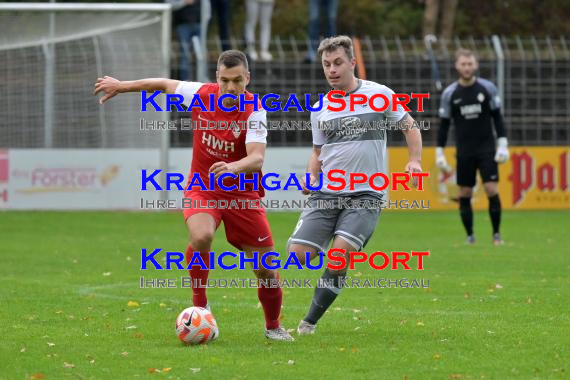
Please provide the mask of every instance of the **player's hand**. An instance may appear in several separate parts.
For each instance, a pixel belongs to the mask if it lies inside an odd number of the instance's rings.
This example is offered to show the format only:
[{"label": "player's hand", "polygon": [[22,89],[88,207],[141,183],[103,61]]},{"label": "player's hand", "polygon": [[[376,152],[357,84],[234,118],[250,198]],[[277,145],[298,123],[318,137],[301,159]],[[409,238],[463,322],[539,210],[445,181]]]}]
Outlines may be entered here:
[{"label": "player's hand", "polygon": [[[301,179],[302,193],[302,194],[307,195],[311,193],[312,191],[307,188],[306,179],[306,175],[303,175]],[[311,174],[310,177],[310,185],[313,186],[315,185],[317,180],[315,176]]]},{"label": "player's hand", "polygon": [[510,156],[508,149],[508,144],[507,139],[506,137],[502,137],[497,140],[498,144],[497,151],[495,155],[494,159],[496,162],[501,164],[507,162]]},{"label": "player's hand", "polygon": [[447,173],[451,171],[451,169],[447,161],[443,152],[443,148],[441,147],[436,147],[436,166],[445,173]]},{"label": "player's hand", "polygon": [[220,162],[216,162],[209,168],[209,172],[215,174],[215,179],[217,180],[222,174],[227,173],[237,174],[237,172],[233,163]]},{"label": "player's hand", "polygon": [[98,78],[95,85],[95,89],[93,95],[97,95],[99,92],[103,92],[104,96],[99,99],[99,103],[102,104],[116,95],[120,93],[120,81],[114,78],[107,76],[102,77],[104,78]]},{"label": "player's hand", "polygon": [[[416,160],[410,160],[407,165],[406,164],[405,170],[410,176],[411,177],[413,173],[422,173],[422,171],[421,162]],[[418,185],[419,180],[418,177],[413,177],[412,181],[412,185],[415,189]]]}]

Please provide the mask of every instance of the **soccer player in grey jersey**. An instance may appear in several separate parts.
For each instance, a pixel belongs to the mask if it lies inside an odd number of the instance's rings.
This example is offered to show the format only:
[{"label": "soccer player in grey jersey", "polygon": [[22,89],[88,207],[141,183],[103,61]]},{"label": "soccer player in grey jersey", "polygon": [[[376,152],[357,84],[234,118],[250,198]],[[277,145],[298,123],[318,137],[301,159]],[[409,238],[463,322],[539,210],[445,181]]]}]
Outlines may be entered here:
[{"label": "soccer player in grey jersey", "polygon": [[[288,252],[295,252],[301,263],[305,263],[305,253],[309,251],[311,259],[326,250],[332,239],[332,247],[349,251],[361,250],[369,240],[376,226],[380,212],[380,208],[353,208],[342,206],[337,198],[344,197],[352,204],[364,204],[360,201],[383,199],[384,194],[375,190],[368,184],[356,184],[353,190],[346,189],[336,192],[326,189],[329,170],[338,169],[346,171],[345,180],[349,178],[350,173],[365,173],[368,177],[377,172],[386,173],[386,130],[379,127],[383,121],[396,122],[408,128],[403,129],[411,157],[405,169],[409,174],[421,172],[421,156],[422,142],[419,128],[412,128],[414,121],[400,106],[392,112],[392,104],[383,112],[376,112],[368,105],[357,105],[353,111],[345,110],[334,112],[327,109],[328,101],[324,100],[322,110],[311,113],[311,121],[313,137],[313,151],[306,170],[310,174],[311,184],[315,184],[318,174],[322,171],[324,180],[322,190],[311,194],[309,200],[313,205],[322,204],[321,200],[334,201],[335,208],[329,209],[310,207],[303,211],[288,244]],[[393,91],[387,87],[370,81],[361,80],[355,77],[354,70],[356,64],[351,39],[345,35],[323,39],[318,50],[326,79],[333,89],[345,92],[347,102],[350,94],[364,94],[370,98],[373,94],[382,93],[390,100]],[[316,287],[309,310],[297,328],[299,334],[313,334],[318,321],[340,293],[343,279],[347,268],[340,270],[326,269],[322,277],[324,285],[332,282],[333,286]],[[376,98],[374,105],[382,109],[383,100]],[[377,178],[375,185],[379,187],[383,185],[383,179]],[[304,195],[311,193],[303,180]],[[323,128],[323,122],[331,123],[332,127]]]},{"label": "soccer player in grey jersey", "polygon": [[[473,228],[473,215],[471,205],[471,199],[476,180],[476,172],[479,171],[489,202],[489,214],[492,222],[494,246],[504,244],[500,236],[501,205],[498,192],[499,173],[497,163],[505,163],[509,157],[507,138],[500,109],[501,101],[496,87],[492,82],[475,76],[478,66],[476,56],[469,50],[461,49],[456,54],[455,66],[460,76],[459,80],[453,83],[443,91],[439,112],[441,123],[437,138],[436,165],[445,172],[450,170],[443,152],[446,142],[451,120],[453,120],[456,132],[457,184],[459,188],[459,206],[461,219],[467,234],[467,244],[475,244]],[[496,148],[492,124],[495,127],[498,147]]]}]

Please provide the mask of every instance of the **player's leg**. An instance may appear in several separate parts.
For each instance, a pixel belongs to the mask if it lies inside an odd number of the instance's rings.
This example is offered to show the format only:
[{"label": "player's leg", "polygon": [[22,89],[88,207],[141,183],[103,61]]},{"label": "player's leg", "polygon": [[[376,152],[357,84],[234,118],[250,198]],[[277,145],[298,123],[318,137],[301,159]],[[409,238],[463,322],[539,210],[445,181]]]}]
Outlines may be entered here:
[{"label": "player's leg", "polygon": [[[188,208],[184,210],[184,216],[189,236],[189,244],[186,250],[186,260],[188,266],[193,260],[194,252],[198,252],[203,262],[207,265],[209,264],[209,254],[215,232],[221,221],[221,214],[219,210],[213,209],[194,209]],[[200,281],[201,284],[205,284],[208,278],[209,270],[205,269],[198,265],[193,265],[189,271],[190,277],[194,280]],[[193,302],[194,306],[207,307],[206,287],[193,287]],[[184,197],[195,199],[202,199],[203,195],[198,193],[186,192]]]},{"label": "player's leg", "polygon": [[266,61],[271,61],[273,58],[269,50],[269,46],[271,35],[271,23],[274,4],[273,2],[265,2],[260,4],[260,56],[261,60]]},{"label": "player's leg", "polygon": [[[305,335],[314,334],[317,323],[334,302],[342,290],[342,281],[346,275],[347,267],[337,270],[326,268],[317,283],[308,312],[298,325],[297,332],[301,335]],[[343,238],[338,235],[333,241],[332,248],[342,249],[347,252],[357,250],[354,246]],[[333,256],[339,256],[340,254],[332,253]]]},{"label": "player's leg", "polygon": [[287,243],[287,253],[294,253],[301,264],[305,266],[307,259],[311,261],[327,248],[334,232],[341,209],[335,208],[319,208],[320,205],[325,203],[321,201],[332,201],[334,206],[338,198],[321,194],[315,194],[310,196],[309,201],[309,207],[302,212],[292,234]]},{"label": "player's leg", "polygon": [[[374,231],[378,221],[380,210],[376,208],[356,208],[354,209],[345,209],[341,210],[336,224],[334,233],[335,237],[333,241],[332,248],[340,249],[345,252],[361,250],[366,244],[372,235]],[[305,316],[298,329],[300,333],[313,333],[316,324],[333,303],[341,292],[342,288],[342,283],[347,272],[348,264],[340,270],[325,269],[320,281],[323,286],[315,288],[313,299],[307,315]],[[353,198],[353,201],[359,202],[367,200],[373,201],[378,199],[367,195],[363,195]]]},{"label": "player's leg", "polygon": [[280,317],[283,293],[280,286],[271,286],[271,280],[280,278],[277,271],[265,268],[261,262],[263,254],[273,250],[274,245],[269,224],[262,208],[254,209],[248,208],[244,209],[230,209],[224,210],[222,216],[226,230],[227,241],[237,248],[244,251],[249,258],[254,257],[253,252],[258,252],[259,269],[254,270],[257,279],[268,281],[258,287],[258,297],[263,309],[265,320],[265,334],[269,339],[291,341],[294,340],[290,335],[280,324],[279,317]]},{"label": "player's leg", "polygon": [[[303,211],[289,240],[287,249],[288,253],[295,253],[300,263],[305,265],[308,258],[310,261],[321,253],[323,254],[333,236],[341,210],[337,208],[327,209],[318,209],[319,199],[327,199],[327,197],[322,195],[312,195],[309,201],[309,208]],[[314,333],[315,324],[302,319],[296,331],[302,335]],[[322,257],[320,262],[324,266],[324,257]],[[315,294],[319,289],[315,288]]]},{"label": "player's leg", "polygon": [[475,243],[473,228],[473,213],[471,203],[472,194],[476,181],[476,172],[477,166],[475,157],[457,157],[457,184],[459,187],[459,207],[461,219],[467,235],[466,243],[471,244]]},{"label": "player's leg", "polygon": [[245,36],[247,48],[247,52],[249,56],[252,61],[257,61],[258,57],[255,44],[255,30],[258,20],[260,5],[256,0],[246,0],[246,21],[244,26],[245,32]]},{"label": "player's leg", "polygon": [[492,225],[493,233],[493,245],[499,245],[503,244],[500,234],[501,212],[502,214],[500,199],[498,189],[498,179],[499,181],[498,165],[494,160],[494,154],[488,154],[481,158],[479,165],[479,170],[484,186],[485,192],[489,201],[489,213]]},{"label": "player's leg", "polygon": [[244,245],[242,243],[241,249],[246,252],[247,257],[253,257],[253,252],[258,252],[259,261],[258,268],[253,270],[255,275],[258,280],[265,280],[259,283],[258,290],[258,297],[263,309],[265,321],[265,336],[270,339],[274,340],[289,341],[295,340],[280,323],[280,318],[283,295],[282,289],[279,283],[280,276],[277,270],[265,268],[262,264],[261,259],[266,252],[274,251],[274,247],[270,246],[260,247]]}]

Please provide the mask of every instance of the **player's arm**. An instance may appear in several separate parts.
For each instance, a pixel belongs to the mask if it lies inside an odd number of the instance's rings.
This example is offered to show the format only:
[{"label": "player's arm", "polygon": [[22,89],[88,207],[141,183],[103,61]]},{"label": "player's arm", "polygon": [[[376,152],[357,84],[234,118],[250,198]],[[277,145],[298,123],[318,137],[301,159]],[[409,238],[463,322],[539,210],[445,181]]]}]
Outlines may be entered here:
[{"label": "player's arm", "polygon": [[445,172],[447,172],[451,170],[446,160],[444,153],[444,148],[446,144],[451,123],[451,120],[448,118],[440,118],[440,127],[437,134],[436,151],[436,166]]},{"label": "player's arm", "polygon": [[100,92],[103,92],[104,96],[100,98],[99,103],[102,104],[118,94],[128,92],[151,91],[161,91],[165,93],[172,94],[176,93],[177,88],[181,81],[164,78],[149,78],[131,81],[121,81],[112,77],[105,76],[102,78],[98,78],[95,86],[94,95],[96,95]]},{"label": "player's arm", "polygon": [[[316,185],[316,183],[319,173],[322,172],[322,161],[318,160],[321,152],[321,146],[314,145],[311,155],[308,162],[306,173],[310,173],[310,177],[311,185],[312,186]],[[306,186],[306,176],[303,176],[301,180],[301,185],[303,189],[302,192],[304,195],[310,194],[311,190],[308,190]]]},{"label": "player's arm", "polygon": [[216,179],[221,175],[225,173],[231,173],[236,175],[240,173],[249,174],[260,171],[263,165],[265,155],[266,143],[259,143],[254,142],[246,144],[247,156],[235,162],[219,162],[215,163],[210,167],[209,172],[214,173]]},{"label": "player's arm", "polygon": [[[403,108],[399,103],[394,109],[394,104],[390,104],[388,108],[384,113],[387,120],[393,122],[398,122],[405,137],[407,143],[409,154],[409,160],[405,167],[406,172],[410,174],[422,172],[421,162],[422,156],[422,140],[421,133],[414,120]],[[394,91],[383,85],[381,89],[386,97],[389,99],[393,99]],[[414,177],[412,181],[413,186],[417,188],[418,182],[418,178]]]},{"label": "player's arm", "polygon": [[[313,148],[307,166],[306,173],[310,173],[310,185],[315,185],[319,174],[322,170],[322,163],[319,159],[321,152],[321,147],[326,143],[326,137],[322,130],[319,129],[319,123],[317,117],[317,113],[311,112],[310,119],[311,124],[313,141]],[[307,189],[306,182],[306,175],[303,175],[301,180],[302,192],[304,195],[310,194],[311,190]]]},{"label": "player's arm", "polygon": [[445,172],[451,171],[451,168],[447,162],[444,153],[444,148],[446,144],[451,123],[451,99],[452,91],[450,86],[442,93],[441,104],[439,110],[440,122],[440,126],[437,133],[436,152],[436,166],[440,169]]},{"label": "player's arm", "polygon": [[242,173],[249,174],[260,171],[263,165],[267,141],[267,129],[264,127],[267,125],[266,112],[267,111],[263,110],[252,113],[246,123],[247,127],[245,143],[247,156],[235,162],[219,162],[215,163],[210,167],[209,172],[214,173],[216,179],[222,174],[228,172],[234,174]]},{"label": "player's arm", "polygon": [[497,137],[497,150],[494,158],[497,163],[505,163],[509,159],[508,142],[501,110],[501,100],[496,87],[491,83],[489,82],[490,102],[490,111]]},{"label": "player's arm", "polygon": [[[409,153],[409,161],[405,169],[410,175],[414,173],[421,173],[422,171],[421,163],[422,155],[422,139],[420,129],[412,126],[417,125],[412,117],[407,113],[402,120],[402,125],[408,127],[402,129],[406,139]],[[413,178],[413,186],[417,186],[418,182],[418,178]]]}]

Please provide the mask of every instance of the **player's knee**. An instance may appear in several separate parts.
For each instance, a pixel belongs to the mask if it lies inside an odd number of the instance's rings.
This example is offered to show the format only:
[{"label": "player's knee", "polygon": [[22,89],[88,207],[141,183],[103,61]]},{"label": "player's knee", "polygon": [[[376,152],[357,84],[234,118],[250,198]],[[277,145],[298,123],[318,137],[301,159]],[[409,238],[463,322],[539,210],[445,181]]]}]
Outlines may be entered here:
[{"label": "player's knee", "polygon": [[213,232],[205,230],[200,230],[198,231],[191,231],[191,235],[190,242],[192,246],[195,250],[204,251],[208,251],[210,248],[213,240],[214,234]]},{"label": "player's knee", "polygon": [[314,256],[314,255],[316,251],[312,248],[302,245],[293,243],[288,245],[287,250],[288,253],[294,254],[301,265],[305,265],[308,260],[311,258],[307,258],[307,255]]},{"label": "player's knee", "polygon": [[473,192],[472,188],[468,187],[460,187],[459,192],[459,197],[464,198],[468,198],[472,197]]},{"label": "player's knee", "polygon": [[257,279],[272,279],[277,278],[276,271],[274,270],[269,269],[261,267],[259,267],[259,269],[254,270]]},{"label": "player's knee", "polygon": [[484,186],[487,197],[493,197],[497,195],[498,193],[498,187],[496,182],[491,182],[489,183],[485,183]]}]

